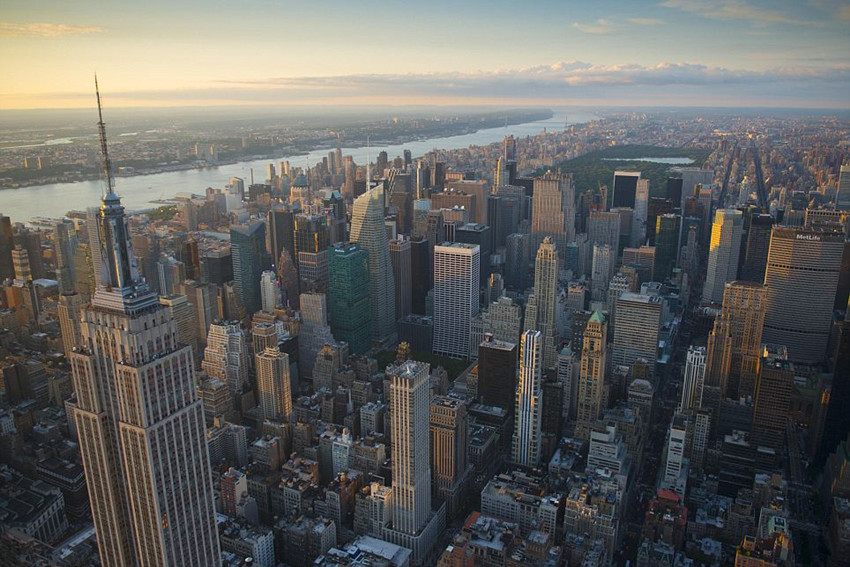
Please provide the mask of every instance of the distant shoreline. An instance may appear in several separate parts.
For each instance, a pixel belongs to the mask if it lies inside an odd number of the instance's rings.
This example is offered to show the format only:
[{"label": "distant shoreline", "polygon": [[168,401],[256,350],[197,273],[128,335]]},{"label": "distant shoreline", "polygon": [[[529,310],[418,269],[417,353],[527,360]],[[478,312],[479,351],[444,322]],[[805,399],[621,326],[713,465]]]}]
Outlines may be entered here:
[{"label": "distant shoreline", "polygon": [[[332,151],[333,147],[320,143],[306,148],[294,148],[283,150],[279,153],[270,154],[244,155],[237,158],[220,160],[214,164],[204,163],[189,163],[155,166],[135,169],[130,173],[120,171],[120,162],[114,163],[118,169],[114,176],[127,178],[164,173],[218,168],[224,166],[261,160],[275,160],[296,158],[308,155],[312,152],[324,149]],[[445,131],[420,135],[402,135],[396,140],[372,140],[371,145],[405,144],[435,138],[443,138],[473,134],[479,131],[500,126],[503,123],[510,126],[551,119],[555,114],[552,110],[548,109],[506,116],[504,122],[493,119],[473,127],[466,123],[461,128],[453,128],[448,123]],[[4,172],[0,171],[0,190],[13,189],[21,189],[63,183],[73,183],[95,181],[101,178],[100,170],[76,174],[58,175],[47,178],[38,178],[31,181],[25,180],[8,185],[2,183]],[[347,147],[351,149],[358,149],[368,146],[364,140],[354,140]]]}]

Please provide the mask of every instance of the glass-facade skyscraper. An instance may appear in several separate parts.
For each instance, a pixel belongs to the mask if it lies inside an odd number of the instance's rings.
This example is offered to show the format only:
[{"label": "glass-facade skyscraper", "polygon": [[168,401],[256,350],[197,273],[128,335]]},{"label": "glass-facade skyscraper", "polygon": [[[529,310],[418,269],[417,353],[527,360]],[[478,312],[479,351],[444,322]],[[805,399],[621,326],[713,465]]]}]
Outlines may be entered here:
[{"label": "glass-facade skyscraper", "polygon": [[371,346],[370,272],[369,267],[369,254],[356,244],[340,243],[328,248],[329,279],[328,300],[332,334],[336,340],[348,342],[352,354],[365,353]]},{"label": "glass-facade skyscraper", "polygon": [[384,192],[381,185],[368,190],[353,202],[350,238],[369,254],[370,283],[371,325],[372,338],[382,343],[387,342],[391,343],[396,335],[395,326],[396,321],[395,310],[395,284],[389,250],[388,238],[384,222]]},{"label": "glass-facade skyscraper", "polygon": [[266,251],[265,246],[265,223],[257,221],[248,224],[232,225],[230,231],[234,281],[236,282],[239,296],[248,314],[252,314],[261,309],[260,283],[261,275],[265,268]]},{"label": "glass-facade skyscraper", "polygon": [[655,235],[655,276],[656,280],[661,281],[671,276],[677,262],[678,250],[680,216],[673,214],[664,214],[657,217]]}]

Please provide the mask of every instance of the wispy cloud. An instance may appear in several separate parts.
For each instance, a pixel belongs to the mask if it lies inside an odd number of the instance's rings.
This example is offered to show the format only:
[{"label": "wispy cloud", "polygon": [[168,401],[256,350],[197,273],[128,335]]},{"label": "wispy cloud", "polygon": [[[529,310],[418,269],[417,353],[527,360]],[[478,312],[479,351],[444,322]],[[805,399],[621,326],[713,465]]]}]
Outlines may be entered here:
[{"label": "wispy cloud", "polygon": [[571,27],[588,34],[607,34],[613,32],[613,27],[610,21],[605,19],[599,19],[594,22],[586,23],[575,22],[571,24]]},{"label": "wispy cloud", "polygon": [[608,85],[664,85],[677,84],[700,85],[756,82],[763,83],[807,80],[850,81],[850,65],[839,64],[819,68],[805,67],[782,67],[764,71],[748,70],[736,70],[699,64],[664,62],[653,65],[626,64],[612,65],[598,65],[576,60],[566,60],[550,64],[523,68],[471,73],[377,74],[316,77],[281,77],[255,81],[220,81],[224,84],[238,84],[262,88],[355,90],[375,88],[397,90],[418,89],[423,88],[436,91],[487,88],[495,87],[524,89],[545,88],[562,89],[566,87]]},{"label": "wispy cloud", "polygon": [[643,26],[653,26],[665,24],[664,20],[657,18],[636,17],[634,18],[629,18],[628,20],[631,24]]},{"label": "wispy cloud", "polygon": [[99,26],[46,23],[20,23],[0,22],[0,37],[39,38],[49,38],[73,35],[84,35],[88,34],[99,33],[103,31]]},{"label": "wispy cloud", "polygon": [[[729,105],[786,105],[848,107],[846,92],[850,91],[850,64],[823,63],[809,66],[778,67],[767,70],[732,69],[680,62],[664,62],[653,65],[626,64],[600,65],[574,60],[564,60],[547,65],[471,73],[448,72],[395,74],[360,74],[328,76],[274,77],[247,81],[221,80],[197,88],[112,92],[109,99],[120,106],[203,104],[288,105],[415,104],[606,104],[616,100],[618,104]],[[55,94],[63,100],[83,103],[90,98],[90,93]],[[0,106],[5,101],[0,93]]]},{"label": "wispy cloud", "polygon": [[678,9],[709,19],[746,21],[754,25],[763,26],[774,24],[821,25],[819,22],[809,21],[798,19],[781,12],[754,6],[745,0],[723,0],[719,1],[703,0],[665,0],[660,5],[664,7]]}]

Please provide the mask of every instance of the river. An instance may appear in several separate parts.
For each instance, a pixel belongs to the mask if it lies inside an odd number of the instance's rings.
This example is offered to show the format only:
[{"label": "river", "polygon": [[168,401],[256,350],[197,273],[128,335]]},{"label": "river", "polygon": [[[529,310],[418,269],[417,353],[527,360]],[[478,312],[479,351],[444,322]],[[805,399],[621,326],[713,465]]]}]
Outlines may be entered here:
[{"label": "river", "polygon": [[[249,183],[253,167],[255,182],[262,182],[266,176],[267,165],[288,159],[293,166],[314,165],[329,153],[329,148],[312,151],[305,155],[242,162],[214,167],[116,178],[116,190],[128,211],[144,210],[156,206],[152,201],[170,198],[181,192],[203,194],[207,187],[223,188],[232,176],[241,177]],[[502,127],[484,129],[473,133],[414,141],[403,144],[355,148],[342,148],[343,155],[352,155],[356,164],[364,164],[368,152],[373,162],[380,151],[386,151],[390,159],[403,154],[403,149],[409,149],[414,156],[420,156],[433,149],[458,149],[476,145],[485,145],[500,141],[508,133],[520,138],[541,133],[544,129],[561,130],[568,124],[580,124],[599,118],[592,113],[578,110],[558,110],[550,119]],[[0,213],[11,217],[13,222],[26,222],[33,217],[61,217],[71,210],[79,210],[98,205],[104,182],[97,180],[25,187],[14,189],[0,190]]]}]

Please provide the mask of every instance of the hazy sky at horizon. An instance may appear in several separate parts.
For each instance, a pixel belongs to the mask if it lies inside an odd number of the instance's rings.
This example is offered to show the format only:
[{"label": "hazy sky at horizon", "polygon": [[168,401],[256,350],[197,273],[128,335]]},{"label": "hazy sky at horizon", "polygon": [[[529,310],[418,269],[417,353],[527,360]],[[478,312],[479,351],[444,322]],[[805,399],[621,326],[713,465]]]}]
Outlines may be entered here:
[{"label": "hazy sky at horizon", "polygon": [[843,0],[764,1],[760,0],[688,0],[579,2],[550,0],[518,2],[514,0],[402,2],[323,0],[299,3],[269,0],[208,0],[202,3],[182,0],[112,1],[7,0],[0,9],[0,108],[69,108],[91,106],[93,72],[97,71],[109,106],[414,104],[565,105],[786,106],[850,108],[850,2]]}]

